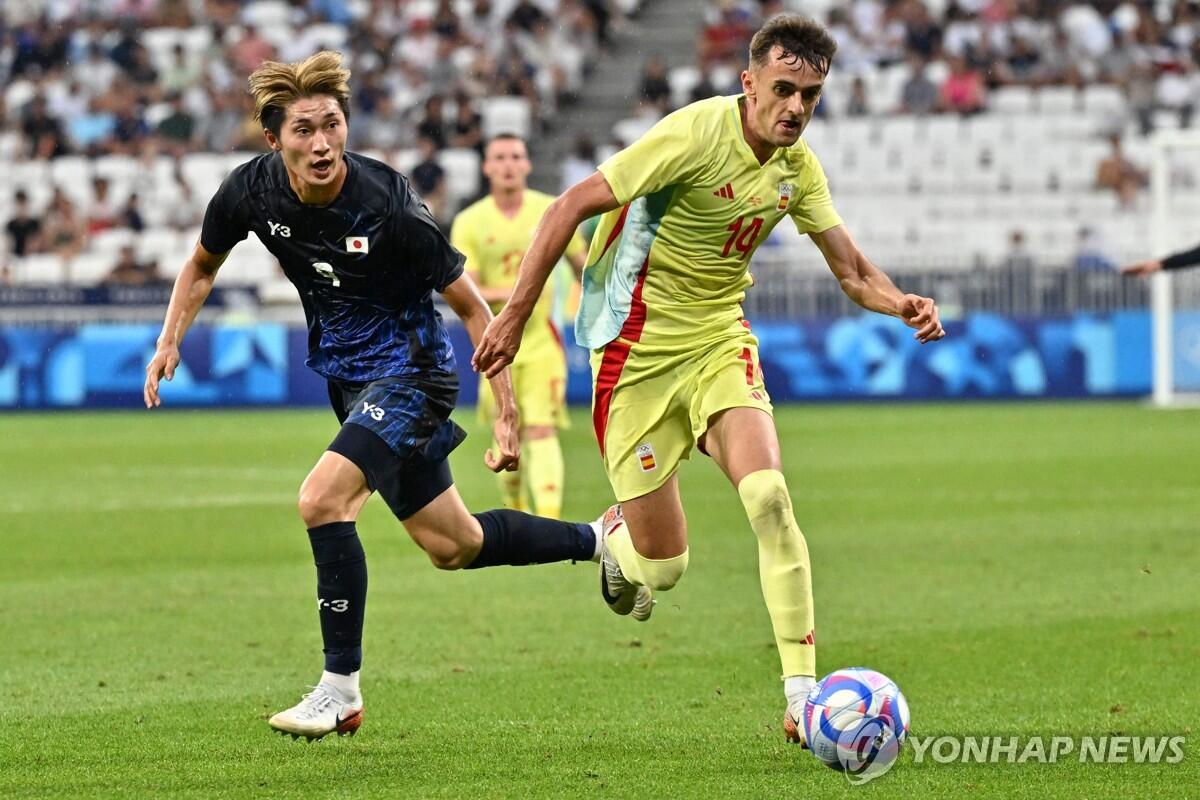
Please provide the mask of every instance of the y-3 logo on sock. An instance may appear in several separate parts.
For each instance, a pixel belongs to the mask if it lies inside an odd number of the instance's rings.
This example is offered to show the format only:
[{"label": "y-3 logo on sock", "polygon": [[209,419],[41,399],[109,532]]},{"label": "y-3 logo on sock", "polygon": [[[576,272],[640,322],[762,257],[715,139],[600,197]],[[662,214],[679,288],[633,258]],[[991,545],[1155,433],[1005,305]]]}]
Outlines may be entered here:
[{"label": "y-3 logo on sock", "polygon": [[326,608],[339,613],[347,611],[349,606],[349,601],[345,599],[340,599],[328,601],[318,597],[317,605],[319,610]]},{"label": "y-3 logo on sock", "polygon": [[381,407],[365,401],[364,400],[362,413],[371,417],[376,421],[380,421],[384,418],[385,412]]}]

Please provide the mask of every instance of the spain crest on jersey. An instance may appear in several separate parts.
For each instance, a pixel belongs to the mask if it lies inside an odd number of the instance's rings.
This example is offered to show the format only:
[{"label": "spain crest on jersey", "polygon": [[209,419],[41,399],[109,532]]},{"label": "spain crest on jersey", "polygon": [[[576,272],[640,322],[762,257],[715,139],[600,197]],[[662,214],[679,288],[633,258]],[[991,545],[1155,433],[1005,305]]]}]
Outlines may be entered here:
[{"label": "spain crest on jersey", "polygon": [[794,186],[790,183],[780,183],[778,188],[779,190],[779,201],[777,206],[777,210],[785,210],[788,206],[794,191]]}]

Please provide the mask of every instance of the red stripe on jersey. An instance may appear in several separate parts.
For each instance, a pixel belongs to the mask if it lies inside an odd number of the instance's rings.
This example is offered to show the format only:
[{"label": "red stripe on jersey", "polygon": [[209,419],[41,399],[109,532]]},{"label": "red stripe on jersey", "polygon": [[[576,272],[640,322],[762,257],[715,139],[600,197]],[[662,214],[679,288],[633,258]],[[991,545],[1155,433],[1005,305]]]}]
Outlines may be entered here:
[{"label": "red stripe on jersey", "polygon": [[553,339],[558,346],[560,350],[565,350],[560,332],[555,325],[553,321],[548,319],[547,322],[549,328]]},{"label": "red stripe on jersey", "polygon": [[593,424],[601,455],[605,454],[605,437],[613,392],[631,351],[631,343],[639,342],[646,318],[646,307],[642,297],[644,283],[648,269],[649,257],[648,254],[639,273],[632,297],[630,312],[617,338],[607,344],[597,374],[593,410]]},{"label": "red stripe on jersey", "polygon": [[624,226],[630,206],[627,203],[622,209],[621,213],[602,250],[599,256],[596,260],[598,262],[602,259],[614,242],[620,235]]}]

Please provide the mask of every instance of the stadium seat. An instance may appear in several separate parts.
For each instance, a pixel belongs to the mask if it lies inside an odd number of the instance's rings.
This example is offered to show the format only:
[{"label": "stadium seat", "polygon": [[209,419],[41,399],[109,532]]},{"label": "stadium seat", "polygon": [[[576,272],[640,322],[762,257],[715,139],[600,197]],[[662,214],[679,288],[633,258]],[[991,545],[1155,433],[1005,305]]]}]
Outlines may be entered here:
[{"label": "stadium seat", "polygon": [[255,0],[244,5],[241,10],[241,21],[245,24],[254,26],[263,30],[265,36],[265,29],[291,26],[291,10],[286,2],[282,0]]},{"label": "stadium seat", "polygon": [[12,273],[14,282],[18,285],[63,285],[66,281],[66,269],[62,258],[55,254],[36,254],[13,260]]},{"label": "stadium seat", "polygon": [[1082,96],[1079,90],[1072,87],[1064,87],[1050,86],[1041,88],[1037,93],[1037,109],[1043,115],[1063,117],[1079,113],[1082,103]]},{"label": "stadium seat", "polygon": [[997,89],[990,94],[988,103],[989,109],[1002,114],[1011,114],[1026,115],[1033,112],[1033,92],[1028,86],[1005,86]]},{"label": "stadium seat", "polygon": [[438,161],[446,173],[446,189],[453,199],[459,201],[472,198],[479,192],[481,178],[479,153],[475,150],[466,148],[449,148],[438,152]]},{"label": "stadium seat", "polygon": [[115,256],[122,248],[136,243],[136,235],[132,230],[125,228],[113,228],[98,232],[92,235],[89,241],[89,248],[91,252]]},{"label": "stadium seat", "polygon": [[1089,114],[1109,116],[1114,118],[1122,116],[1127,113],[1127,105],[1125,96],[1119,87],[1107,85],[1089,85],[1083,89],[1083,107]]},{"label": "stadium seat", "polygon": [[694,66],[678,66],[669,70],[668,79],[671,91],[671,101],[674,106],[681,107],[689,102],[692,91],[700,81],[702,76],[699,68]]},{"label": "stadium seat", "polygon": [[532,128],[532,113],[527,99],[515,97],[491,97],[480,101],[480,113],[482,120],[482,131],[485,139],[503,133],[513,133],[524,138],[528,138]]},{"label": "stadium seat", "polygon": [[214,194],[227,172],[226,163],[228,159],[227,155],[212,153],[191,153],[180,162],[181,171],[195,193],[201,196],[206,196]]},{"label": "stadium seat", "polygon": [[115,253],[109,253],[85,252],[72,259],[66,268],[70,284],[84,286],[90,286],[98,284],[106,277],[115,265],[117,257]]}]

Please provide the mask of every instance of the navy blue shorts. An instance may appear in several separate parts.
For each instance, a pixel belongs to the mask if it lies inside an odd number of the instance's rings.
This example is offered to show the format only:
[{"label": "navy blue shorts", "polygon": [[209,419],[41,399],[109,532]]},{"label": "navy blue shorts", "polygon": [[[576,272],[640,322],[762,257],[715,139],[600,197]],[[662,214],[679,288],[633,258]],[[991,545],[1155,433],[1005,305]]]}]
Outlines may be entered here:
[{"label": "navy blue shorts", "polygon": [[455,374],[434,372],[417,376],[385,378],[362,384],[328,381],[330,402],[343,427],[327,449],[343,455],[362,470],[371,489],[378,492],[399,519],[409,518],[453,484],[447,457],[465,438],[465,432],[449,418],[457,400],[458,380]]}]

